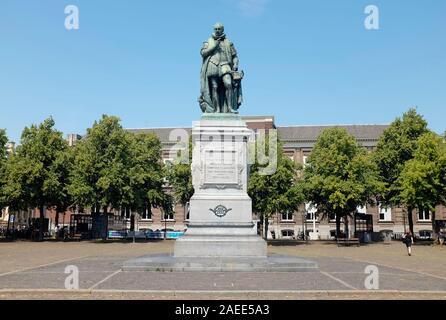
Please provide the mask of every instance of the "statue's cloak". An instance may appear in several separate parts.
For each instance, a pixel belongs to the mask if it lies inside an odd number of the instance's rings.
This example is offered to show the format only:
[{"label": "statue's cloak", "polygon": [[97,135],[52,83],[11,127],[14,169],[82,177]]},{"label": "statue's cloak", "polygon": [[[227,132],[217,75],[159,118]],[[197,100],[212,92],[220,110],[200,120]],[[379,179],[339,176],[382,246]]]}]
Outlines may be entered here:
[{"label": "statue's cloak", "polygon": [[[200,74],[200,90],[201,94],[198,100],[201,108],[202,112],[207,113],[213,113],[217,112],[217,108],[212,101],[212,96],[210,82],[208,76],[208,68],[212,55],[208,55],[203,61]],[[233,109],[239,110],[238,109],[242,102],[242,95],[241,80],[234,80],[233,76],[234,98],[237,102],[233,104]],[[228,57],[230,57],[229,61],[230,63],[231,69],[233,69],[232,54],[227,52]],[[210,37],[206,43],[210,44],[214,41],[214,37]],[[225,47],[232,46],[231,42],[225,37],[225,41],[228,41],[230,45]],[[229,108],[222,108],[225,110],[229,110]]]},{"label": "statue's cloak", "polygon": [[203,59],[203,63],[201,68],[200,79],[201,91],[200,89],[201,95],[199,99],[200,106],[202,110],[203,113],[213,113],[217,111],[215,106],[213,105],[211,95],[211,90],[209,81],[207,73],[208,65],[211,58],[211,55]]}]

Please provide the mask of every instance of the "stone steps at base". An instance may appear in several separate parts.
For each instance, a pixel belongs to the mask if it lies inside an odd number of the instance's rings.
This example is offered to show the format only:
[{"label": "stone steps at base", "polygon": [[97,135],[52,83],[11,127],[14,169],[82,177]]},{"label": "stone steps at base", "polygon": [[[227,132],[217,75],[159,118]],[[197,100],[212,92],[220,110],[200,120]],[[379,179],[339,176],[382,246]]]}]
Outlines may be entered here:
[{"label": "stone steps at base", "polygon": [[151,255],[126,261],[122,267],[123,271],[141,271],[174,272],[293,272],[318,271],[318,266],[316,262],[296,257],[290,256],[272,255],[261,258],[239,257],[224,257],[219,258],[213,257],[182,257],[180,258],[165,254],[167,255]]}]

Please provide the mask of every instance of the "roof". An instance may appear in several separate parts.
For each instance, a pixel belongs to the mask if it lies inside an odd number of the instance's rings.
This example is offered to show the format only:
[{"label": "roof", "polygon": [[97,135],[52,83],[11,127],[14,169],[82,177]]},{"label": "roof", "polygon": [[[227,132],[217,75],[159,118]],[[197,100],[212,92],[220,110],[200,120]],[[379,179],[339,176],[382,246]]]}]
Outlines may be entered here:
[{"label": "roof", "polygon": [[320,125],[318,126],[279,126],[277,127],[279,139],[283,141],[316,140],[321,133],[326,129],[335,127],[339,127],[344,128],[358,140],[378,140],[380,136],[387,127],[388,129],[388,125]]},{"label": "roof", "polygon": [[[283,141],[316,141],[319,135],[326,129],[336,127],[346,128],[348,132],[359,140],[378,140],[379,137],[388,126],[389,125],[320,125],[316,126],[281,126],[277,127],[279,139]],[[133,129],[127,129],[128,131],[136,134],[141,133],[155,133],[162,143],[171,143],[177,141],[177,137],[181,135],[182,132],[186,132],[189,136],[191,128],[180,127],[178,128],[171,127],[173,128],[155,128]]]},{"label": "roof", "polygon": [[177,137],[181,135],[182,132],[186,132],[189,136],[192,128],[177,128],[171,127],[173,128],[156,128],[134,129],[128,129],[126,130],[132,133],[139,134],[155,133],[158,137],[162,143],[167,143],[172,142],[170,143],[177,141]]}]

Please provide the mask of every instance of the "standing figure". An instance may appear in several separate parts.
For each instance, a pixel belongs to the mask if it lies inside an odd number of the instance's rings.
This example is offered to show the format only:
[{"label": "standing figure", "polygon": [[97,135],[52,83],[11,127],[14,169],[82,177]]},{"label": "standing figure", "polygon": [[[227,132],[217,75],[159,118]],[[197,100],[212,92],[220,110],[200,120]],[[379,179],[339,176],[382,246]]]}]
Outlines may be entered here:
[{"label": "standing figure", "polygon": [[200,107],[204,113],[238,113],[238,109],[242,102],[242,96],[241,81],[243,77],[243,72],[238,72],[238,66],[239,62],[236,50],[232,42],[226,36],[224,32],[224,27],[221,23],[217,23],[214,27],[214,33],[204,44],[201,50],[201,54],[203,59],[203,64],[201,70],[201,95],[199,99]]},{"label": "standing figure", "polygon": [[403,241],[406,246],[408,255],[411,256],[411,247],[414,242],[412,234],[409,230],[404,236]]}]

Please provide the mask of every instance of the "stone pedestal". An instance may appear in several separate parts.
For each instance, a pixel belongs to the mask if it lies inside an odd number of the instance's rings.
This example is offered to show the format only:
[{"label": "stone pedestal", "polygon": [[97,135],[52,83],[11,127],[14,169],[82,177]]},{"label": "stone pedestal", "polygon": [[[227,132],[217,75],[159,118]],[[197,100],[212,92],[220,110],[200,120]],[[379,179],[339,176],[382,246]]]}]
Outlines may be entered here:
[{"label": "stone pedestal", "polygon": [[173,254],[150,255],[125,261],[123,267],[123,271],[193,272],[297,272],[318,270],[317,263],[292,256],[267,255],[267,244],[258,234],[252,219],[252,203],[247,193],[248,167],[247,141],[252,133],[238,115],[225,114],[207,114],[193,126],[192,132],[194,144],[192,170],[193,183],[195,192],[190,202],[190,212],[188,229],[184,236],[176,240]]},{"label": "stone pedestal", "polygon": [[192,166],[192,175],[195,192],[190,202],[190,212],[188,229],[185,235],[176,241],[174,251],[174,257],[266,257],[266,242],[257,235],[256,228],[252,220],[252,205],[251,200],[247,193],[248,167],[247,142],[252,133],[238,115],[224,114],[211,114],[203,116],[199,122],[195,123],[191,133],[194,144]]}]

